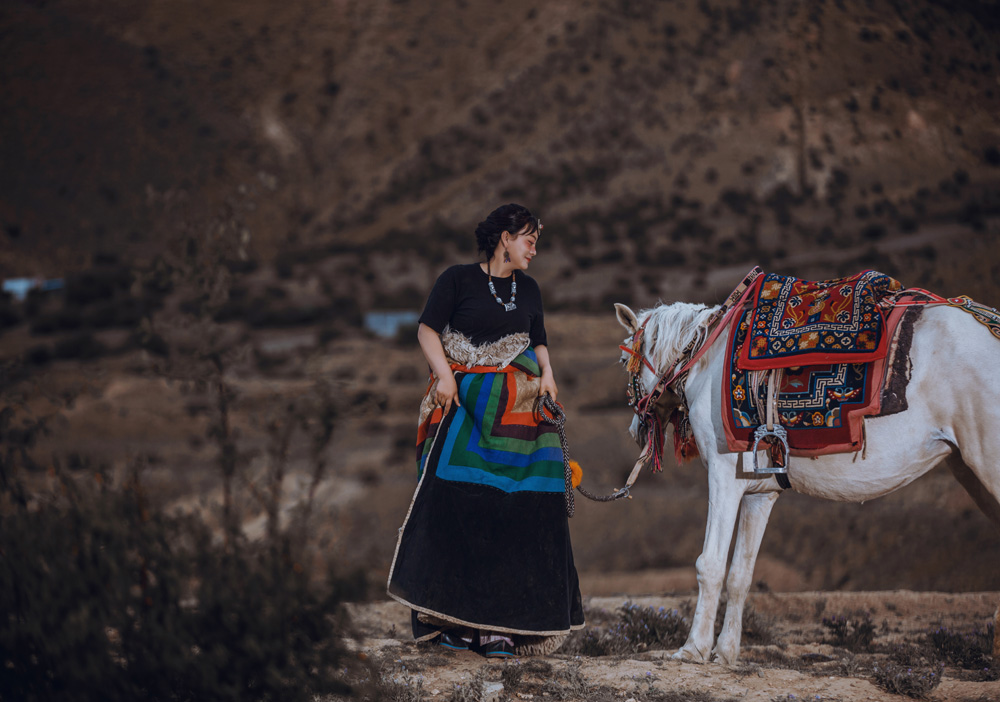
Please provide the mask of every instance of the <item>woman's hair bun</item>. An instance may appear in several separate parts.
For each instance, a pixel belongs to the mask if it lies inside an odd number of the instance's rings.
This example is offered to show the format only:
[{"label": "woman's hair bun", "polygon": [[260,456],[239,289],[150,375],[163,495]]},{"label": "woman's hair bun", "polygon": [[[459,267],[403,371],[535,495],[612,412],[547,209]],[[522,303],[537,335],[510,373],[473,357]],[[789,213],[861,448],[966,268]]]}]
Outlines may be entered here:
[{"label": "woman's hair bun", "polygon": [[486,252],[487,259],[491,258],[499,242],[503,231],[507,231],[512,234],[518,234],[528,226],[528,229],[522,233],[529,234],[538,230],[538,221],[527,208],[519,204],[511,203],[497,208],[488,215],[486,219],[478,224],[475,231],[476,238],[479,252]]}]

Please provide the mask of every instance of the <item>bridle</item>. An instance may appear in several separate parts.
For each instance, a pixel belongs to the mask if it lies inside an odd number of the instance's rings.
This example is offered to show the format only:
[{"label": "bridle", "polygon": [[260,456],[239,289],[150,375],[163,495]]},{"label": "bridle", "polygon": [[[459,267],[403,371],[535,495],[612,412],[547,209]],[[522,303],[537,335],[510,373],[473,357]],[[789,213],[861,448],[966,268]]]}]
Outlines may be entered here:
[{"label": "bridle", "polygon": [[[763,274],[761,267],[754,267],[730,294],[725,301],[702,325],[703,333],[696,334],[673,363],[659,375],[642,350],[648,316],[634,333],[629,346],[619,345],[621,349],[630,355],[626,366],[629,376],[627,391],[629,402],[637,417],[641,429],[646,431],[645,445],[625,486],[631,487],[642,466],[652,461],[651,470],[655,473],[661,471],[665,423],[686,422],[688,410],[684,390],[685,382],[690,371],[728,325],[733,315],[737,311]],[[665,422],[656,409],[664,394],[669,390],[678,396],[680,404]],[[640,378],[643,364],[659,379],[648,393],[640,395],[641,385]]]},{"label": "bridle", "polygon": [[626,372],[630,375],[626,391],[627,393],[629,406],[634,407],[641,396],[640,392],[641,386],[640,380],[643,364],[655,376],[658,372],[645,356],[643,352],[643,345],[645,326],[648,321],[648,317],[633,334],[629,345],[619,345],[619,349],[631,356],[626,363]]}]

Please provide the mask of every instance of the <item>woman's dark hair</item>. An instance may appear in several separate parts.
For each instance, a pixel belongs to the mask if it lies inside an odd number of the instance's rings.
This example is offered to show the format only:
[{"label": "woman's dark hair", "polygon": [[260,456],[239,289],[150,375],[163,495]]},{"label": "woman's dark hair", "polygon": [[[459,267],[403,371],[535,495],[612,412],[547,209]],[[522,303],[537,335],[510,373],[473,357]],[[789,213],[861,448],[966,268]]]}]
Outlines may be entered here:
[{"label": "woman's dark hair", "polygon": [[486,219],[478,224],[475,233],[479,251],[486,253],[487,260],[491,258],[499,242],[503,231],[507,231],[513,235],[520,233],[527,227],[523,234],[530,234],[538,230],[538,219],[532,215],[528,209],[520,205],[512,203],[497,208],[488,215]]}]

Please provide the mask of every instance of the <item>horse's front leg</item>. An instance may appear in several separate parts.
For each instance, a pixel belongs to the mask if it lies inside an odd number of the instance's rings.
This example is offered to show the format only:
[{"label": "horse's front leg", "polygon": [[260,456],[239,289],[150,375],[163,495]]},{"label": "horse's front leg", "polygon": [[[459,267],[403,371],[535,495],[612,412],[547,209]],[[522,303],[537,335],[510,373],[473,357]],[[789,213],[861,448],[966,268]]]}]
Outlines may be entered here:
[{"label": "horse's front leg", "polygon": [[716,455],[707,458],[709,477],[709,507],[703,551],[697,560],[696,565],[699,594],[690,632],[686,643],[673,655],[674,659],[696,662],[704,662],[708,660],[714,637],[714,623],[724,577],[729,548],[738,511],[744,488],[736,481],[736,454]]},{"label": "horse's front leg", "polygon": [[778,492],[747,494],[742,498],[739,522],[736,532],[736,544],[726,584],[727,604],[725,620],[711,659],[729,665],[735,664],[739,655],[742,631],[742,620],[745,602],[752,579],[755,562],[772,507],[778,496]]}]

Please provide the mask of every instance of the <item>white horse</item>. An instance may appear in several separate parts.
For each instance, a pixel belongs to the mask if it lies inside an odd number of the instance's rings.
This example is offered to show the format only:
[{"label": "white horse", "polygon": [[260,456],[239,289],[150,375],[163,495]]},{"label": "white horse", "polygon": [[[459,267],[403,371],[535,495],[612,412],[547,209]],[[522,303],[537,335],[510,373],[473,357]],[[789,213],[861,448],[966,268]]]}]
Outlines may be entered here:
[{"label": "white horse", "polygon": [[[790,456],[786,475],[795,491],[837,501],[863,502],[897,490],[925,474],[957,450],[947,465],[982,510],[1000,527],[1000,342],[968,312],[946,306],[925,307],[915,325],[910,353],[911,373],[906,393],[908,408],[900,413],[866,419],[866,449],[860,453],[826,455],[813,459]],[[697,447],[709,473],[709,509],[703,550],[696,562],[699,593],[689,637],[673,658],[687,661],[734,664],[739,656],[743,610],[763,533],[772,508],[781,490],[774,476],[754,476],[752,452],[728,453],[722,423],[721,384],[729,330],[724,331],[692,368],[683,390]],[[616,305],[617,317],[631,336],[646,321],[642,352],[658,374],[643,365],[639,379],[646,394],[657,384],[657,376],[673,365],[692,338],[705,333],[704,323],[715,309],[696,304],[674,303],[635,313],[625,305]],[[724,578],[728,600],[723,626],[713,650],[714,623]],[[735,526],[736,543],[727,577],[726,565]],[[629,430],[638,441],[642,441],[637,417]],[[662,397],[679,406],[681,396],[667,391]],[[767,465],[766,452],[760,451],[761,466]]]}]

